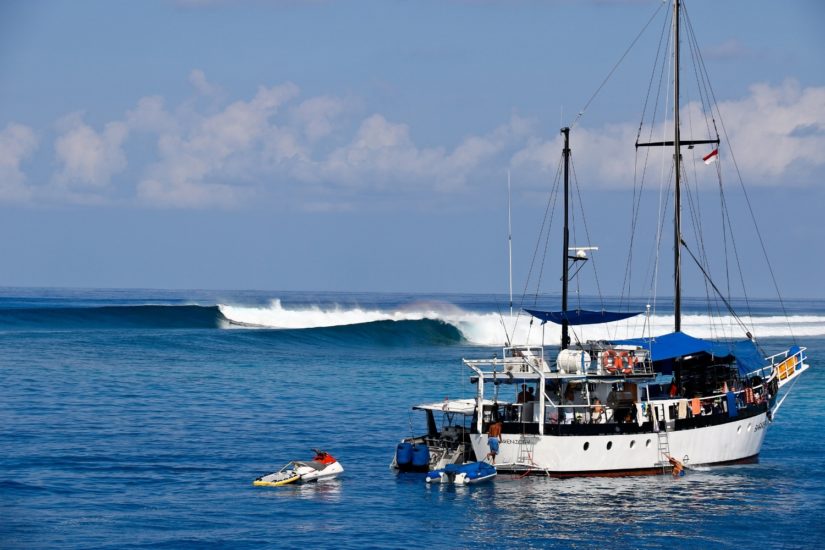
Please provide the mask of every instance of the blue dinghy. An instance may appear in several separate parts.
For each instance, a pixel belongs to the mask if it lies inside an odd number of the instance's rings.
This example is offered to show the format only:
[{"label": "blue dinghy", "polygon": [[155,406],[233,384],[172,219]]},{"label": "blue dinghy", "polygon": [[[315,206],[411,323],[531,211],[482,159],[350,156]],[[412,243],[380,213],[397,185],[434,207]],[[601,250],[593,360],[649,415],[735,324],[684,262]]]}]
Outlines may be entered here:
[{"label": "blue dinghy", "polygon": [[488,463],[484,462],[474,462],[463,464],[449,464],[445,468],[431,471],[426,475],[426,483],[453,483],[457,485],[463,485],[479,483],[488,480],[493,479],[497,473],[495,467]]}]

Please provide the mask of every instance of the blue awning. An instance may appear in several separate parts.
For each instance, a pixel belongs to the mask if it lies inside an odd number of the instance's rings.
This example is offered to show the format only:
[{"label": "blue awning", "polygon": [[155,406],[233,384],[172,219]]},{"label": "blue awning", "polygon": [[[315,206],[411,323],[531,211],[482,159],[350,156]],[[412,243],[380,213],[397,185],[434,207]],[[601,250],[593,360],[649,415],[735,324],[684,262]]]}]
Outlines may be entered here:
[{"label": "blue awning", "polygon": [[682,332],[676,332],[650,338],[642,338],[614,341],[614,345],[632,345],[644,347],[650,351],[652,362],[664,361],[702,352],[718,357],[734,356],[736,360],[740,374],[745,374],[766,366],[766,361],[752,340],[730,341],[714,341],[701,339],[690,336]]},{"label": "blue awning", "polygon": [[619,312],[578,310],[556,311],[549,311],[525,309],[526,312],[539,319],[544,323],[549,321],[560,325],[565,319],[571,325],[581,325],[605,323],[622,320],[628,318],[641,314],[643,312]]}]

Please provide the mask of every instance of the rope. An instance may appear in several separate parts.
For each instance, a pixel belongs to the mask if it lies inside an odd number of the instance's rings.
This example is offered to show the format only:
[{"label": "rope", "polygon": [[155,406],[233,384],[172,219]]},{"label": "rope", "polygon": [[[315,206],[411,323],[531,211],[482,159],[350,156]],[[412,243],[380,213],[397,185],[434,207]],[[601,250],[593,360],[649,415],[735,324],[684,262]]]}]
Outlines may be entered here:
[{"label": "rope", "polygon": [[569,128],[573,129],[596,97],[631,50],[664,5],[663,1],[652,15],[627,48],[622,55],[609,72],[584,106],[579,112]]},{"label": "rope", "polygon": [[[716,110],[725,140],[730,148],[730,154],[745,201],[766,263],[770,274],[771,280],[775,290],[794,344],[797,345],[797,340],[792,328],[782,296],[778,285],[773,267],[768,256],[764,240],[758,225],[756,222],[756,217],[736,159],[724,122],[718,107],[718,101],[712,86],[708,81],[707,86],[714,105],[716,106]],[[703,73],[708,74],[703,58],[699,52],[699,60]],[[749,303],[747,308],[751,309]],[[746,294],[745,298],[748,299]]]},{"label": "rope", "polygon": [[689,254],[712,287],[716,291],[720,298],[726,306],[731,314],[738,323],[745,331],[746,336],[752,340],[752,336],[747,327],[742,321],[725,297],[724,297],[696,257],[684,241],[682,241],[682,245]]}]

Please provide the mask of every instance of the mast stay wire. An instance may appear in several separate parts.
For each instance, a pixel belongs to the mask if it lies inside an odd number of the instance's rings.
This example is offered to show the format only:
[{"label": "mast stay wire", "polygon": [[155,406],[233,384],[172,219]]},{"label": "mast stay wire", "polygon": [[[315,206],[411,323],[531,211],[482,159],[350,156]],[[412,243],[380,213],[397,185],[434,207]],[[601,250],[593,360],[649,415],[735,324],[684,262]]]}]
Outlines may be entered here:
[{"label": "mast stay wire", "polygon": [[[693,69],[694,77],[697,83],[698,96],[701,104],[705,127],[708,136],[719,139],[718,129],[713,114],[712,105],[709,98],[708,84],[709,80],[708,75],[702,69],[700,61],[701,52],[692,26],[686,15],[687,38]],[[721,170],[720,165],[717,161],[714,166],[720,192],[720,199],[723,253],[725,278],[727,291],[726,295],[731,298],[730,261],[728,250],[728,234],[725,222],[726,210],[722,189]],[[693,151],[693,170],[695,186],[694,191],[696,204],[690,206],[696,211],[691,214],[698,218],[698,224],[694,221],[694,231],[700,244],[700,255],[706,267],[710,270],[710,264],[704,239],[703,224],[701,218],[701,211],[698,207],[699,201],[699,175],[696,169],[698,162],[695,149],[691,147]],[[714,294],[712,300],[711,293],[706,280],[705,287],[709,317],[713,318],[712,304],[715,304],[718,317],[722,319],[722,313],[719,301]],[[693,123],[692,110],[688,110],[689,125],[693,132]],[[727,325],[720,323],[719,326],[725,336],[729,336],[726,331]],[[744,280],[740,276],[743,291],[746,295]],[[711,327],[716,328],[715,324],[711,323]]]},{"label": "mast stay wire", "polygon": [[[559,161],[550,194],[547,199],[546,207],[536,242],[530,265],[520,300],[519,308],[513,323],[513,334],[515,334],[515,330],[526,302],[530,283],[541,246],[543,240],[548,241],[556,207],[562,165]],[[543,264],[546,256],[548,243],[545,242],[544,252],[536,285],[536,291],[533,302],[534,306],[537,302],[543,271]],[[527,336],[528,341],[532,330],[533,319],[531,318]]]},{"label": "mast stay wire", "polygon": [[574,120],[569,126],[571,130],[575,127],[586,111],[609,80],[631,50],[632,49],[665,4],[665,1],[663,0],[621,56],[611,69],[581,110],[578,113]]},{"label": "mast stay wire", "polygon": [[[637,147],[634,157],[634,180],[629,249],[625,270],[619,305],[620,311],[624,303],[625,295],[627,299],[627,311],[631,310],[630,299],[632,291],[632,260],[637,226],[641,209],[641,201],[646,179],[648,163],[651,152],[649,148],[645,148],[645,157],[642,165],[641,178],[639,174],[639,153]],[[666,51],[671,36],[666,32],[669,19],[664,18],[658,44],[657,51],[642,111],[641,119],[636,139],[637,144],[641,135],[656,72],[655,67],[660,66],[659,60],[664,42]],[[662,64],[662,69],[659,75],[656,97],[654,105],[658,105],[662,87],[664,64]],[[648,141],[652,141],[652,135],[657,113],[654,107],[648,138]]]},{"label": "mast stay wire", "polygon": [[[696,169],[696,149],[690,145],[689,149],[692,159],[691,167],[693,180],[689,179],[688,167],[685,163],[681,164],[683,172],[682,178],[687,201],[689,217],[695,237],[699,247],[698,253],[703,265],[710,271],[710,261],[705,244],[701,211],[699,207],[700,202],[699,191],[699,175]],[[719,313],[718,317],[721,321],[722,316],[719,310],[719,304],[716,296],[712,294],[707,281],[703,279],[706,309],[712,333],[716,337],[716,326],[713,321],[714,317],[714,305]],[[690,134],[695,136],[692,109],[687,110],[687,123]],[[688,98],[687,104],[690,104],[690,89],[684,91]],[[723,333],[725,327],[720,322],[720,326]],[[707,127],[707,116],[704,121]]]},{"label": "mast stay wire", "polygon": [[[653,278],[650,291],[652,295],[653,314],[655,315],[657,310],[658,286],[658,273],[660,261],[662,237],[664,233],[664,218],[669,202],[671,187],[675,185],[674,178],[671,178],[675,169],[675,159],[671,159],[670,172],[666,181],[664,178],[665,170],[665,155],[661,155],[660,181],[659,188],[659,203],[658,216],[659,222],[657,230],[655,253],[655,262],[653,272]],[[673,61],[674,45],[672,41],[668,40],[669,49],[671,55],[667,55],[668,65],[668,70],[667,74],[671,74],[670,68]],[[663,111],[667,112],[671,94],[666,93],[663,107]],[[668,79],[661,82],[666,85],[669,93],[671,83],[676,84]],[[664,205],[662,200],[663,194],[663,182],[668,181],[666,191],[664,195]],[[662,124],[663,142],[666,134],[666,125]],[[654,128],[651,125],[651,136]],[[663,74],[664,76],[664,62],[663,65]],[[674,246],[679,246],[675,242]]]},{"label": "mast stay wire", "polygon": [[765,353],[759,345],[753,338],[747,327],[732,307],[726,298],[722,294],[713,282],[696,257],[687,245],[683,239],[682,244],[692,259],[693,259],[697,266],[724,303],[731,314],[745,332],[747,337],[756,344],[760,351],[760,353]]},{"label": "mast stay wire", "polygon": [[[561,180],[562,162],[559,162],[557,170],[556,179],[552,194],[552,208],[550,211],[550,222],[545,232],[542,227],[544,242],[544,248],[542,258],[539,267],[539,272],[536,284],[536,290],[533,301],[533,305],[537,305],[546,260],[547,252],[549,248],[550,238],[550,234],[552,227],[552,222],[555,215],[556,205],[558,200],[559,188],[561,184]],[[541,238],[540,238],[536,250],[537,253]]]},{"label": "mast stay wire", "polygon": [[[718,101],[712,86],[709,82],[708,87],[716,110],[725,140],[728,144],[730,151],[730,155],[737,175],[738,181],[742,190],[751,220],[758,238],[762,252],[770,274],[773,285],[775,290],[794,344],[797,345],[797,340],[792,328],[785,304],[780,291],[773,267],[770,261],[762,234],[756,221],[756,218],[750,198],[744,183],[740,169],[733,150],[725,124],[718,106]],[[699,58],[703,69],[707,72],[704,60],[700,53]],[[685,9],[686,18],[690,27],[690,20]],[[747,294],[745,297],[749,304]]]},{"label": "mast stay wire", "polygon": [[[724,194],[721,170],[721,165],[717,160],[716,169],[720,194],[720,201],[723,211],[723,229],[725,225],[724,220],[727,219],[727,231],[730,235],[738,270],[739,280],[743,293],[749,317],[753,320],[753,313],[745,282],[737,247],[730,214]],[[707,69],[698,44],[689,15],[685,9],[685,19],[688,32],[688,37],[692,46],[695,50],[694,67],[699,66],[699,73],[702,77],[701,81],[710,106],[714,105],[715,101]],[[719,133],[713,113],[713,109],[709,108],[706,112],[710,112],[715,135],[719,138]],[[727,273],[728,262],[727,246],[725,246],[726,268]],[[728,276],[728,296],[731,296],[729,274]],[[770,263],[764,250],[766,262],[770,268]],[[777,286],[777,293],[781,300]],[[742,183],[740,174],[740,186]],[[720,112],[720,123],[722,121]],[[713,101],[709,100],[713,96]],[[727,237],[723,232],[723,237]]]},{"label": "mast stay wire", "polygon": [[[581,217],[585,232],[585,235],[587,246],[593,246],[593,242],[591,238],[586,218],[584,207],[584,203],[582,199],[580,187],[577,176],[571,152],[571,170],[573,174],[574,186],[578,200],[578,205],[581,212]],[[595,255],[587,259],[592,262],[597,291],[602,310],[605,309],[604,297],[602,292],[596,264]]]}]

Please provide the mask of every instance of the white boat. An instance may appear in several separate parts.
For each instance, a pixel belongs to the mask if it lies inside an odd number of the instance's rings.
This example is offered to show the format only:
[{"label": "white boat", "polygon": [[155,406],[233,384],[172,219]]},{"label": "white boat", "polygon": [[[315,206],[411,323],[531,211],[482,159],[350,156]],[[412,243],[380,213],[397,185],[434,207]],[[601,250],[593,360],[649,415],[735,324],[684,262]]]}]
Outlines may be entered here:
[{"label": "white boat", "polygon": [[[423,473],[444,468],[450,464],[461,464],[477,460],[470,442],[472,420],[477,404],[476,399],[460,399],[415,405],[413,411],[423,412],[426,417],[427,433],[403,439],[398,443],[390,468],[399,472],[418,472]],[[485,401],[486,406],[492,406],[494,401]]]},{"label": "white boat", "polygon": [[312,461],[292,461],[288,463],[279,471],[259,477],[253,482],[254,486],[276,487],[294,483],[306,483],[333,479],[344,471],[340,463],[330,454],[314,448],[315,455]]},{"label": "white boat", "polygon": [[[555,476],[615,476],[675,473],[698,466],[736,464],[756,461],[772,418],[782,404],[793,382],[809,367],[804,347],[796,345],[768,357],[749,331],[743,327],[741,340],[706,340],[683,333],[681,326],[681,252],[686,250],[722,303],[732,310],[729,301],[712,281],[707,270],[691,251],[681,227],[681,148],[708,145],[716,147],[708,157],[718,156],[719,135],[687,141],[680,137],[679,108],[679,37],[682,0],[673,0],[673,140],[636,144],[637,147],[673,146],[674,232],[674,328],[669,334],[652,335],[649,316],[637,338],[609,341],[571,341],[570,332],[578,326],[619,321],[644,312],[588,311],[568,308],[568,283],[581,269],[592,247],[570,247],[568,223],[570,128],[563,128],[564,225],[562,244],[562,295],[560,311],[524,309],[537,320],[561,324],[561,347],[556,351],[533,345],[507,345],[492,359],[464,359],[477,390],[471,406],[462,400],[461,415],[470,424],[462,426],[461,439],[473,452],[462,451],[467,460],[485,459],[490,450],[488,433],[494,424],[500,432],[498,451],[492,458],[498,472],[533,473]],[[433,448],[445,447],[446,436],[430,421],[428,434],[405,442],[422,442]]]}]

